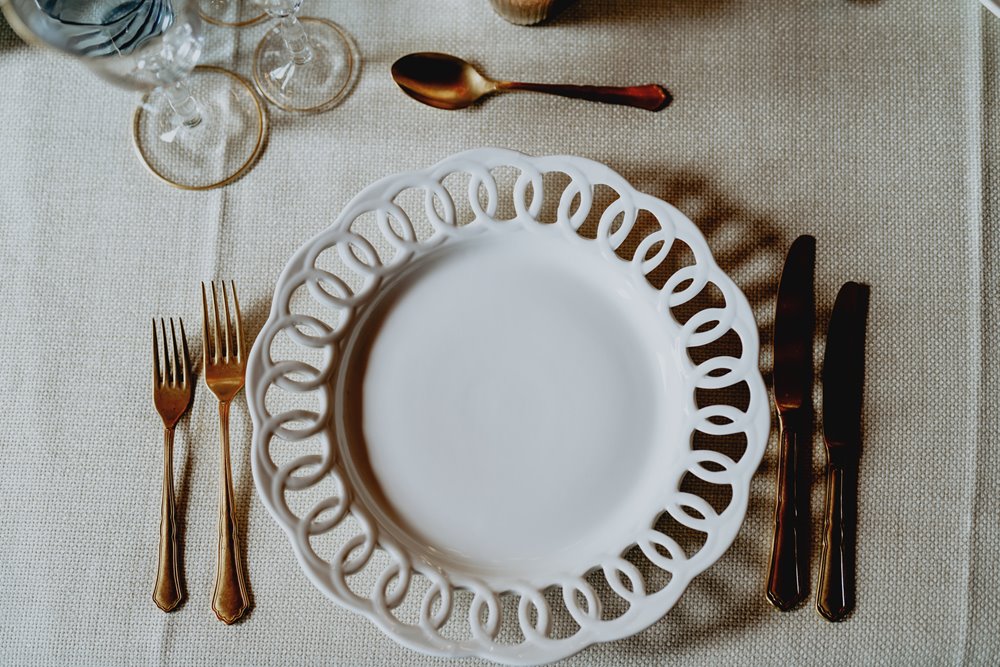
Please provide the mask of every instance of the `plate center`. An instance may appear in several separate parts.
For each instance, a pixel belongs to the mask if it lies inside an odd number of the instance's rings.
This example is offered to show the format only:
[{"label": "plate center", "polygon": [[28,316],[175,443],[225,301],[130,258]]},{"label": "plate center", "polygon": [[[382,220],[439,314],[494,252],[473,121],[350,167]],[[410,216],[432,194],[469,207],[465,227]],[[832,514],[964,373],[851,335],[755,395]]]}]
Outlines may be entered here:
[{"label": "plate center", "polygon": [[549,564],[590,563],[627,545],[629,536],[654,517],[656,498],[664,495],[664,471],[683,446],[677,439],[682,405],[669,337],[662,318],[630,282],[624,268],[596,255],[591,248],[549,235],[513,232],[457,244],[420,260],[376,302],[347,349],[349,360],[342,395],[349,467],[359,477],[362,499],[397,537],[431,555],[482,573],[490,569],[509,574],[548,570]]}]

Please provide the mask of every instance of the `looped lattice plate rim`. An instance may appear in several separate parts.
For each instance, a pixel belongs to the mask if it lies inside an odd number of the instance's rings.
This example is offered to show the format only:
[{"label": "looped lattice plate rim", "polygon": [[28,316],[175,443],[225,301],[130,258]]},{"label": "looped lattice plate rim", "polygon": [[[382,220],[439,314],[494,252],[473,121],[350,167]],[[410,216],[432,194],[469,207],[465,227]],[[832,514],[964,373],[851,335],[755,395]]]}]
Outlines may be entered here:
[{"label": "looped lattice plate rim", "polygon": [[[670,610],[692,578],[717,560],[731,544],[745,516],[750,480],[764,452],[770,423],[766,392],[757,366],[759,347],[756,325],[747,299],[715,263],[699,229],[676,208],[636,190],[608,167],[582,158],[559,156],[534,158],[503,149],[479,149],[455,155],[430,168],[385,178],[358,193],[333,224],[294,254],[279,279],[270,315],[251,353],[246,388],[254,428],[253,473],[261,499],[288,536],[305,573],[323,593],[345,607],[366,616],[398,642],[431,655],[477,656],[508,664],[538,664],[566,657],[593,643],[619,639],[643,630]],[[618,534],[584,552],[593,562],[523,566],[520,552],[500,566],[461,563],[436,550],[419,548],[373,498],[366,481],[380,476],[360,474],[352,449],[345,384],[350,385],[352,359],[383,294],[396,289],[412,266],[427,266],[452,250],[479,248],[472,264],[488,268],[524,254],[533,242],[553,254],[569,253],[565,268],[588,262],[616,275],[660,323],[653,349],[671,358],[669,376],[682,395],[671,432],[678,432],[660,485],[630,501],[624,508],[636,516],[627,540]],[[719,512],[709,500],[679,487],[684,475],[728,489],[729,503]],[[738,386],[746,387],[745,409],[724,404],[695,405],[695,390],[717,391]],[[657,525],[661,515],[687,530],[704,534],[704,544],[692,554]],[[689,350],[713,345],[728,336],[739,338],[738,356],[712,356],[695,364]],[[696,432],[706,437],[746,439],[740,456],[690,444]],[[689,248],[692,259],[655,284],[650,279],[680,244]],[[710,288],[721,295],[722,304],[697,310],[680,322],[673,314]],[[517,177],[507,202],[495,174],[498,169],[513,169]],[[556,173],[569,182],[556,192],[546,191],[545,176]],[[287,338],[302,356],[277,354],[279,337]],[[599,186],[615,193],[611,202],[599,204],[594,194]],[[409,209],[400,202],[402,192],[424,193]],[[278,448],[304,447],[287,461],[275,455]],[[640,219],[656,221],[650,232],[636,239]],[[488,253],[510,246],[516,252],[494,261]],[[591,239],[581,235],[587,220],[598,220]],[[445,186],[457,174],[466,177],[467,187]],[[270,395],[283,395],[287,403],[279,413]],[[556,205],[551,220],[543,220],[546,201]],[[312,303],[308,313],[299,308],[302,297]],[[335,544],[323,551],[316,544],[325,539]],[[295,499],[309,497],[308,506],[299,509]],[[363,233],[357,221],[372,221]],[[316,498],[318,487],[334,489]]]}]

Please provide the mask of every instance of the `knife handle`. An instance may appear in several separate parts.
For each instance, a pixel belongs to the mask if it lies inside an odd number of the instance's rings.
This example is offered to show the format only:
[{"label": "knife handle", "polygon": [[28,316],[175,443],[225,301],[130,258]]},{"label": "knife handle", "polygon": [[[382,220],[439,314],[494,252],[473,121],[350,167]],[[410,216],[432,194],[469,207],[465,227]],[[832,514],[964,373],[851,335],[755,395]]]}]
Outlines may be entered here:
[{"label": "knife handle", "polygon": [[779,414],[780,442],[774,532],[767,585],[767,599],[781,611],[788,611],[807,597],[809,590],[809,557],[810,535],[809,510],[809,477],[811,466],[811,410],[802,409]]},{"label": "knife handle", "polygon": [[824,618],[834,622],[843,620],[855,607],[855,561],[857,474],[853,467],[829,463],[827,471],[826,515],[817,602],[817,609]]}]

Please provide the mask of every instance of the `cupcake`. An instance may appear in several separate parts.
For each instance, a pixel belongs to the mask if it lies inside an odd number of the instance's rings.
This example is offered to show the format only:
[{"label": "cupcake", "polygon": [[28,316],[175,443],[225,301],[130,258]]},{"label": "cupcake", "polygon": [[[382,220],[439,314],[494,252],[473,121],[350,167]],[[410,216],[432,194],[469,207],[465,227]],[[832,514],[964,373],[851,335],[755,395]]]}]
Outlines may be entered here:
[{"label": "cupcake", "polygon": [[566,4],[568,0],[491,0],[494,10],[502,17],[512,23],[523,25],[529,25],[536,24],[545,20],[556,13],[562,6]]}]

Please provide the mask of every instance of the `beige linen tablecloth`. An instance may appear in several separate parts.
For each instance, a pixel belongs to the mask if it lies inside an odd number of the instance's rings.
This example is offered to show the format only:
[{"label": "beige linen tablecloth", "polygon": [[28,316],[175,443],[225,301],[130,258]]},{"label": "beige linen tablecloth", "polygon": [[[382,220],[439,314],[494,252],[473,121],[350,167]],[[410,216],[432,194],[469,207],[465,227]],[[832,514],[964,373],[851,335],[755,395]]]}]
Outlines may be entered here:
[{"label": "beige linen tablecloth", "polygon": [[[827,624],[808,606],[779,614],[763,598],[775,475],[774,437],[755,481],[745,527],[722,561],[698,578],[667,617],[629,640],[588,648],[569,665],[994,664],[998,662],[1000,435],[1000,336],[997,332],[1000,105],[1000,21],[973,1],[581,0],[545,27],[523,28],[505,24],[483,0],[378,0],[370,2],[307,2],[305,11],[335,19],[355,35],[365,58],[359,86],[341,107],[319,116],[273,115],[269,146],[257,168],[230,188],[203,193],[177,192],[150,178],[131,153],[127,131],[135,98],[98,80],[76,64],[27,47],[0,25],[0,541],[0,664],[445,664],[399,647],[366,620],[333,605],[306,581],[284,536],[255,496],[249,470],[250,423],[243,402],[234,409],[234,461],[255,608],[245,623],[225,628],[209,610],[216,532],[216,407],[203,390],[178,432],[177,477],[188,601],[168,616],[151,604],[160,492],[161,435],[149,398],[149,317],[184,316],[190,333],[199,326],[198,280],[236,279],[252,332],[262,325],[279,270],[298,245],[332,220],[354,192],[383,175],[427,165],[457,151],[487,144],[538,154],[571,153],[609,163],[638,187],[675,204],[700,226],[724,267],[745,291],[768,341],[781,254],[796,235],[817,235],[819,332],[823,333],[838,285],[852,278],[872,285],[860,500],[857,611],[845,624]],[[396,56],[417,50],[441,50],[470,57],[502,77],[588,83],[668,83],[677,100],[660,115],[532,95],[499,97],[467,112],[447,113],[420,106],[398,92],[387,72]],[[249,73],[249,55],[264,27],[207,30],[209,61]],[[816,484],[812,500],[818,517],[823,489]],[[768,373],[771,353],[765,344],[761,364]]]}]

